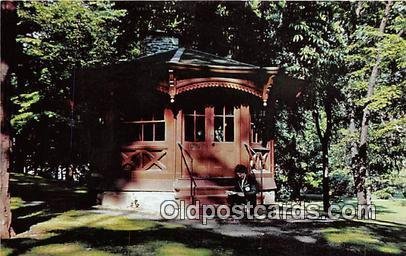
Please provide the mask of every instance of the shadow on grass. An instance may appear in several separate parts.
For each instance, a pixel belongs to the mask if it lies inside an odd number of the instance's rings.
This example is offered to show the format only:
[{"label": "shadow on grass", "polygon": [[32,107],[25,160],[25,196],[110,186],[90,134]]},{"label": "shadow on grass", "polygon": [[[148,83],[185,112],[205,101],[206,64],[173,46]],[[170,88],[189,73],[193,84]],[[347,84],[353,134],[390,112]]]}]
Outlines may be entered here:
[{"label": "shadow on grass", "polygon": [[[402,225],[393,222],[391,226],[353,221],[321,222],[315,222],[258,221],[240,223],[250,229],[273,227],[279,229],[280,233],[269,231],[256,236],[242,237],[221,234],[218,230],[208,229],[198,229],[174,222],[169,222],[142,220],[131,220],[126,215],[114,216],[86,211],[76,211],[71,209],[88,209],[91,204],[87,194],[38,178],[23,179],[16,176],[11,182],[13,196],[18,196],[13,212],[13,225],[18,233],[26,231],[31,228],[30,236],[1,241],[7,250],[6,255],[117,255],[255,255],[394,255],[405,254],[406,230]],[[43,202],[35,201],[39,199]]]},{"label": "shadow on grass", "polygon": [[82,188],[69,188],[64,183],[56,181],[52,181],[36,176],[32,176],[12,173],[10,180],[10,193],[12,197],[12,224],[14,231],[18,234],[27,231],[34,224],[48,220],[57,214],[73,209],[89,209],[95,200]]},{"label": "shadow on grass", "polygon": [[78,242],[85,245],[85,248],[93,248],[101,251],[119,254],[134,255],[144,255],[148,251],[153,254],[159,254],[159,249],[168,245],[173,247],[176,243],[176,254],[166,253],[168,255],[186,255],[182,252],[207,252],[208,255],[269,255],[273,254],[284,255],[344,255],[358,255],[354,252],[341,249],[331,248],[325,245],[317,244],[304,244],[294,239],[290,239],[278,237],[266,236],[259,238],[239,238],[229,237],[217,234],[210,231],[178,228],[172,229],[158,228],[150,230],[134,231],[115,231],[93,228],[79,228],[61,232],[57,235],[44,240],[20,239],[15,239],[8,241],[7,246],[13,249],[12,255],[19,255],[28,252],[34,248],[44,246],[56,244],[74,244]]},{"label": "shadow on grass", "polygon": [[[137,230],[110,230],[103,228],[103,221],[108,220],[108,216],[103,216],[88,221],[87,225],[96,227],[74,227],[70,226],[60,227],[53,231],[49,237],[41,240],[26,238],[14,239],[6,241],[6,246],[14,251],[9,255],[18,255],[26,253],[30,255],[42,255],[33,253],[38,248],[46,248],[58,245],[63,248],[65,246],[69,249],[76,248],[80,245],[83,253],[87,256],[86,249],[96,251],[121,255],[242,255],[396,255],[402,252],[382,250],[378,247],[363,247],[362,242],[373,242],[380,240],[382,234],[386,239],[378,242],[387,243],[393,243],[400,242],[398,236],[406,231],[400,228],[389,236],[390,230],[376,225],[366,225],[361,223],[343,222],[327,225],[317,225],[310,223],[306,225],[293,225],[284,227],[286,231],[293,231],[286,235],[277,235],[269,234],[253,237],[235,237],[223,235],[211,230],[196,229],[189,227],[180,227],[175,224],[140,220],[135,221]],[[363,229],[375,232],[370,234],[371,238],[361,236],[365,233],[354,233],[360,239],[359,243],[345,239],[335,246],[331,246],[331,239],[338,243],[342,237],[338,235],[341,233],[347,236],[352,232]],[[319,238],[313,243],[299,241],[296,236],[305,236],[311,234],[310,229],[317,229],[324,230],[327,236]],[[350,248],[349,245],[359,245],[358,249]],[[55,253],[49,255],[60,255]]]},{"label": "shadow on grass", "polygon": [[[355,254],[366,255],[394,255],[405,254],[406,250],[406,227],[398,223],[390,223],[390,225],[383,225],[379,222],[369,223],[358,221],[346,221],[324,222],[293,222],[289,223],[280,221],[278,222],[273,222],[272,226],[278,226],[290,236],[299,238],[318,237],[317,244],[328,244],[333,247],[345,249],[351,249]],[[266,227],[270,223],[252,222],[249,226],[256,227]],[[315,236],[315,232],[319,234]],[[347,252],[342,252],[346,255]]]}]

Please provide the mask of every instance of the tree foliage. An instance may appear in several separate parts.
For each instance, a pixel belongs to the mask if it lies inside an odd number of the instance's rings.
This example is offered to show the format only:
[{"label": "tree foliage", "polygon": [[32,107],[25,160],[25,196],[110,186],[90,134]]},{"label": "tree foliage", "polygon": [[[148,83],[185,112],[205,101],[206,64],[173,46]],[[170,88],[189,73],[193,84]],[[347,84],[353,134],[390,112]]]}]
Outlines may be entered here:
[{"label": "tree foliage", "polygon": [[[384,2],[275,2],[259,1],[237,2],[166,2],[52,1],[48,2],[21,2],[19,8],[18,37],[19,65],[11,80],[14,85],[12,123],[15,134],[15,162],[23,166],[50,166],[67,165],[73,161],[85,163],[87,156],[82,152],[71,149],[80,149],[72,135],[78,127],[79,118],[73,110],[75,70],[112,64],[121,61],[130,61],[140,55],[143,38],[152,32],[157,31],[178,36],[184,46],[201,50],[262,66],[280,66],[289,75],[309,81],[304,96],[293,105],[282,102],[276,102],[268,107],[264,134],[277,140],[276,159],[280,189],[292,198],[299,197],[304,192],[317,192],[328,191],[329,187],[323,187],[322,179],[330,185],[332,195],[352,195],[354,191],[351,167],[351,143],[358,140],[362,117],[362,111],[367,105],[371,112],[368,151],[368,167],[371,171],[373,190],[379,191],[390,186],[398,192],[404,190],[402,179],[395,179],[405,174],[405,63],[405,43],[403,30],[405,26],[405,8],[402,2],[394,2],[385,32],[380,34],[378,27],[384,11]],[[371,97],[365,97],[368,85],[368,79],[378,54],[382,56],[375,92]]]},{"label": "tree foliage", "polygon": [[17,11],[19,16],[17,42],[20,53],[18,67],[13,77],[14,95],[11,99],[15,109],[11,122],[15,132],[15,155],[18,168],[42,165],[55,167],[62,164],[67,165],[72,159],[72,130],[75,120],[72,110],[75,93],[74,75],[77,69],[113,63],[120,58],[116,45],[120,32],[118,26],[125,14],[125,10],[116,10],[113,3],[107,2],[55,1],[57,2],[21,2]]}]

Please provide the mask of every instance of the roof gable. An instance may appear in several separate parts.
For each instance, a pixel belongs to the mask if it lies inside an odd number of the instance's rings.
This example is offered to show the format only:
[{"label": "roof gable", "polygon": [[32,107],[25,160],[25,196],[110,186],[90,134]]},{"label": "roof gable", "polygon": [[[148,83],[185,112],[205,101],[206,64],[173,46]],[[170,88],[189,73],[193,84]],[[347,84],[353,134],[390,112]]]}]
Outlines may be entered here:
[{"label": "roof gable", "polygon": [[160,52],[152,55],[144,56],[137,58],[136,62],[148,63],[152,62],[165,64],[167,63],[177,65],[208,67],[237,68],[240,69],[242,68],[251,69],[259,69],[260,67],[251,64],[240,62],[229,58],[221,57],[213,54],[191,49],[179,48],[177,49],[164,52]]},{"label": "roof gable", "polygon": [[[228,58],[221,57],[216,55],[196,50],[189,49],[179,48],[177,53],[183,51],[178,61],[176,61],[180,64],[194,65],[205,66],[211,66],[234,67],[239,67],[256,68],[260,68],[254,65],[241,62]],[[171,60],[171,64],[175,62]]]}]

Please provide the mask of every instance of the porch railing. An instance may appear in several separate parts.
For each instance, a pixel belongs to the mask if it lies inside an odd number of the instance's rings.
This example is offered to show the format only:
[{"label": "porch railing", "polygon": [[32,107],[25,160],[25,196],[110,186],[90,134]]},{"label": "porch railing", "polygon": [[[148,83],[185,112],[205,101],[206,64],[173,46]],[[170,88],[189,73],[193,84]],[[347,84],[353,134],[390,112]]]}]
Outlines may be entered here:
[{"label": "porch railing", "polygon": [[[193,175],[193,158],[190,154],[183,146],[179,141],[178,143],[177,143],[180,149],[182,158],[186,167],[190,180],[190,195],[193,205],[195,202],[196,190],[197,184]],[[190,159],[191,165],[190,167],[186,159],[186,155]]]},{"label": "porch railing", "polygon": [[[244,144],[244,145],[248,153],[250,160],[250,165],[249,163],[250,170],[251,172],[251,161],[255,160],[254,159],[254,157],[257,153],[261,154],[260,157],[262,157],[262,153],[261,152],[257,152],[249,145],[245,143]],[[263,195],[263,168],[260,168],[260,188],[261,186],[260,192],[261,202],[263,205],[264,200]],[[261,163],[261,167],[263,164],[264,163]]]}]

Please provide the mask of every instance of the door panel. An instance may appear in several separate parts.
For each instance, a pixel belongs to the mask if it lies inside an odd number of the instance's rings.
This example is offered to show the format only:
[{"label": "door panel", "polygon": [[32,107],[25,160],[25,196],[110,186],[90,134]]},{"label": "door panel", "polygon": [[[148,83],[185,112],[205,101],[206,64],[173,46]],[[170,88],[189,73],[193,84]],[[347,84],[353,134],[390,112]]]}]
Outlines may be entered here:
[{"label": "door panel", "polygon": [[[238,140],[239,125],[237,123],[240,111],[234,108],[228,109],[223,107],[218,109],[211,107],[206,107],[204,111],[204,132],[201,131],[203,118],[199,111],[190,111],[185,113],[183,117],[183,126],[182,133],[183,145],[193,158],[193,167],[194,175],[202,177],[228,177],[233,176],[233,168],[239,163],[240,147],[240,142]],[[186,167],[182,161],[183,169],[183,176],[187,177],[187,172]],[[189,166],[192,164],[189,161]]]}]

